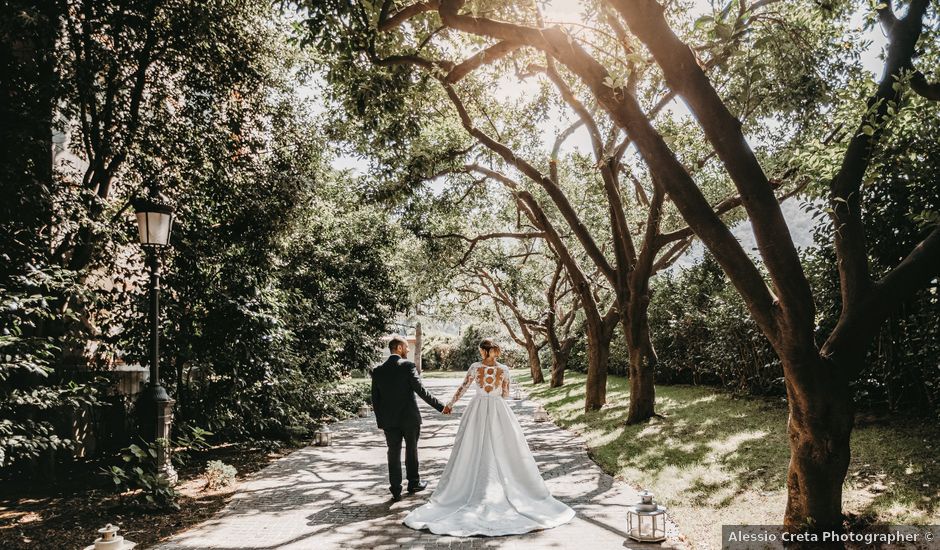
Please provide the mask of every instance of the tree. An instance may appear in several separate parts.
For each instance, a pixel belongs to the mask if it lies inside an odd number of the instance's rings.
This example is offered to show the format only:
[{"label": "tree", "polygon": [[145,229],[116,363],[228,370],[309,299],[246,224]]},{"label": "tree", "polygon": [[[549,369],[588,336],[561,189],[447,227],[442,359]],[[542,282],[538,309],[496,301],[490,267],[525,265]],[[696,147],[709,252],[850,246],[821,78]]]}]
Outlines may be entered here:
[{"label": "tree", "polygon": [[[746,301],[749,311],[783,362],[790,409],[789,431],[792,457],[788,475],[788,500],[784,523],[794,528],[808,522],[821,529],[841,528],[841,489],[848,462],[853,412],[847,386],[863,364],[868,343],[893,305],[937,276],[940,253],[940,226],[925,227],[920,241],[895,267],[877,281],[872,278],[865,253],[865,223],[861,212],[859,191],[877,142],[910,89],[932,99],[938,88],[914,68],[914,53],[924,27],[929,0],[911,0],[904,18],[897,18],[890,3],[879,4],[876,11],[890,38],[884,72],[857,121],[828,189],[834,223],[833,240],[839,261],[842,313],[834,330],[817,345],[813,296],[765,168],[773,166],[775,157],[760,159],[745,138],[741,116],[746,111],[722,98],[696,54],[667,23],[665,7],[654,0],[610,0],[602,4],[612,8],[611,27],[623,26],[653,58],[666,86],[686,102],[725,173],[732,181],[751,220],[760,254],[770,279],[770,286],[704,195],[693,176],[641,104],[634,90],[561,26],[543,27],[526,10],[496,10],[480,15],[464,11],[464,0],[442,0],[409,4],[389,16],[390,1],[378,15],[379,27],[393,27],[430,12],[439,16],[442,27],[490,42],[489,48],[515,46],[546,53],[572,73],[636,147],[659,194],[669,196],[692,231],[703,241]],[[713,21],[719,44],[745,37],[754,49],[768,48],[747,35],[751,18],[759,8],[779,10],[785,19],[788,6],[771,2],[730,2]],[[812,12],[822,29],[838,27],[836,14],[847,12],[847,3],[823,4]],[[823,117],[834,98],[821,89],[822,100],[802,112]],[[767,115],[783,116],[795,107],[770,103]],[[822,31],[822,43],[828,48],[843,39],[829,40],[832,33]],[[810,134],[797,134],[795,141],[804,143]],[[423,62],[398,56],[396,62]],[[779,154],[775,161],[786,160],[790,155]],[[730,13],[732,26],[723,20]]]},{"label": "tree", "polygon": [[564,270],[561,262],[556,260],[556,267],[553,273],[546,293],[547,307],[541,323],[544,330],[552,357],[550,387],[561,387],[564,382],[564,374],[567,369],[570,356],[573,349],[578,340],[577,335],[573,330],[580,307],[577,296],[566,300],[566,295],[570,294],[570,285],[567,278],[563,279]]},{"label": "tree", "polygon": [[269,2],[66,1],[10,4],[0,27],[5,73],[2,135],[6,145],[0,180],[5,199],[0,208],[0,467],[69,447],[70,443],[56,425],[57,414],[81,407],[106,407],[95,398],[95,376],[108,377],[114,360],[145,360],[147,335],[145,286],[129,199],[154,184],[178,207],[171,247],[164,251],[163,381],[178,399],[178,421],[212,428],[218,438],[284,437],[283,428],[330,414],[335,381],[371,363],[374,341],[406,296],[393,270],[398,267],[390,249],[400,235],[383,210],[348,185],[350,177],[331,170],[317,121],[293,87],[309,61],[281,30],[287,23]]},{"label": "tree", "polygon": [[54,220],[61,214],[62,194],[58,191],[63,181],[54,169],[52,141],[57,103],[62,93],[56,35],[62,7],[56,2],[11,2],[4,3],[4,16],[0,25],[0,87],[4,100],[0,106],[0,139],[4,144],[0,158],[0,288],[0,469],[20,461],[52,456],[52,452],[71,448],[73,441],[57,431],[50,411],[67,412],[97,404],[97,385],[91,381],[73,381],[57,375],[55,368],[62,349],[71,345],[76,334],[70,333],[58,339],[47,338],[46,327],[64,318],[78,325],[81,320],[74,308],[55,301],[61,295],[85,296],[86,292],[73,273],[49,259]]},{"label": "tree", "polygon": [[[820,347],[815,343],[813,298],[769,180],[742,133],[741,126],[697,62],[691,49],[679,39],[666,21],[663,6],[652,0],[610,2],[629,28],[655,58],[669,86],[687,102],[739,192],[752,222],[759,249],[774,288],[768,288],[756,267],[706,201],[690,175],[627,89],[609,86],[608,71],[558,28],[542,29],[460,14],[462,2],[445,0],[440,3],[441,19],[450,27],[500,40],[514,39],[550,53],[582,79],[602,105],[633,140],[656,181],[668,192],[688,223],[714,255],[745,300],[749,310],[783,361],[790,407],[789,429],[792,455],[788,477],[788,500],[785,523],[793,528],[808,522],[821,529],[841,527],[841,488],[848,463],[852,413],[847,384],[862,365],[867,345],[894,303],[936,276],[940,254],[940,227],[927,230],[922,241],[882,279],[872,281],[864,251],[864,221],[861,215],[859,190],[876,141],[903,98],[915,48],[929,2],[913,0],[904,19],[895,17],[891,6],[881,5],[878,13],[890,36],[885,71],[843,155],[841,167],[829,184],[835,228],[833,239],[839,260],[843,308],[839,322]],[[933,85],[913,86],[933,91]]]},{"label": "tree", "polygon": [[[577,92],[556,67],[554,56],[545,54],[541,64],[523,50],[527,43],[506,36],[458,62],[443,57],[468,45],[452,38],[448,48],[435,48],[440,29],[466,30],[449,17],[447,3],[421,2],[392,12],[392,3],[385,3],[379,13],[370,13],[367,6],[350,7],[349,18],[331,18],[341,6],[321,4],[312,10],[311,27],[323,52],[335,53],[336,26],[351,44],[331,64],[331,74],[350,74],[357,50],[381,71],[400,72],[402,67],[415,66],[441,83],[466,132],[489,152],[489,167],[476,162],[434,172],[434,176],[459,171],[474,173],[502,182],[514,191],[525,187],[507,171],[519,172],[536,190],[537,205],[520,196],[534,215],[548,203],[560,213],[559,226],[572,233],[588,259],[615,290],[617,306],[613,320],[621,322],[630,352],[631,399],[627,422],[639,422],[655,414],[653,373],[657,361],[646,312],[649,302],[649,281],[655,274],[673,263],[688,247],[695,232],[674,222],[666,191],[659,185],[646,186],[622,161],[633,141],[629,135],[617,142],[620,129],[608,119],[599,121],[592,107],[579,100]],[[576,117],[573,124],[559,133],[547,162],[536,160],[531,138],[520,135],[537,132],[530,121],[532,116],[544,116],[546,100],[529,108],[530,120],[523,114],[507,115],[497,107],[498,101],[482,92],[497,86],[500,69],[509,69],[508,58],[521,79],[543,74],[547,83],[556,89],[561,106]],[[590,293],[574,284],[586,308],[586,325],[591,351],[585,407],[590,411],[601,407],[606,400],[606,350],[613,334],[606,317],[591,314]],[[628,89],[652,96],[650,117],[658,115],[675,95],[674,91],[660,92],[660,81],[641,77],[648,63],[636,56],[624,29],[615,24],[606,44],[612,50],[623,48],[629,57]],[[577,212],[559,174],[584,181],[584,185],[598,185],[603,191],[598,204],[607,211],[608,217],[600,226],[588,223],[583,212]],[[563,142],[581,125],[588,130],[595,165],[564,173],[559,170],[559,150]],[[742,203],[738,197],[726,197],[719,190],[713,209],[718,216],[731,213]],[[631,205],[621,191],[620,177],[626,176],[636,189],[636,201]],[[718,68],[730,55],[717,49],[706,67]],[[691,150],[700,169],[714,154]],[[415,40],[404,40],[394,32],[407,25]],[[482,34],[471,30],[466,41],[476,47]],[[540,15],[527,7],[520,9],[540,22]],[[434,18],[422,16],[430,11],[441,16],[441,27]],[[567,270],[583,269],[570,263],[560,254]],[[500,128],[494,122],[502,114],[508,121]],[[493,170],[493,160],[500,162],[506,169]],[[756,110],[756,104],[745,107],[745,116]],[[723,182],[714,181],[712,188],[723,189]],[[343,90],[345,79],[334,78]],[[420,95],[433,94],[422,86]],[[610,20],[603,12],[597,19]],[[462,155],[480,155],[472,150]],[[440,110],[433,102],[428,108]],[[685,128],[678,126],[676,136]]]},{"label": "tree", "polygon": [[[185,102],[165,121],[160,141],[142,145],[148,159],[164,155],[175,160],[165,193],[178,205],[173,247],[167,251],[163,359],[173,376],[166,386],[177,397],[180,421],[205,426],[221,438],[283,437],[289,428],[310,425],[329,409],[328,391],[352,370],[368,368],[373,359],[375,340],[407,297],[393,274],[397,228],[376,205],[370,204],[349,183],[349,176],[332,171],[321,132],[308,104],[294,92],[295,78],[309,60],[273,28],[284,21],[271,11],[257,23],[255,41],[245,43],[253,77],[219,99],[210,95]],[[124,350],[143,350],[148,327],[140,321],[120,334]]]}]

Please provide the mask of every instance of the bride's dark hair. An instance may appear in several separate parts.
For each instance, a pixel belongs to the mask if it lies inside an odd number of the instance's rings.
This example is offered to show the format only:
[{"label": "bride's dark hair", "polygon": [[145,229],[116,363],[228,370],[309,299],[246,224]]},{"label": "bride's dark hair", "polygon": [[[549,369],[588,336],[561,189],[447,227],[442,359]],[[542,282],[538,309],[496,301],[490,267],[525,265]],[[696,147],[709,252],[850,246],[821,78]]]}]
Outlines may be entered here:
[{"label": "bride's dark hair", "polygon": [[501,349],[497,343],[493,340],[489,338],[485,338],[479,342],[479,348],[485,352],[488,357],[490,350],[496,350],[501,352]]}]

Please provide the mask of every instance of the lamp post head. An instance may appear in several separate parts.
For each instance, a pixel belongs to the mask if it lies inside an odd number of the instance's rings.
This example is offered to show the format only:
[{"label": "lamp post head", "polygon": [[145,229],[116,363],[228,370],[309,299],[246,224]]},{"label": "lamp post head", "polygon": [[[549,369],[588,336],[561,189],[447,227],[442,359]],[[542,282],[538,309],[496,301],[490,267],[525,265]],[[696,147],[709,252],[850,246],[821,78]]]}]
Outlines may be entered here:
[{"label": "lamp post head", "polygon": [[174,208],[160,195],[148,197],[136,197],[132,201],[138,223],[140,243],[145,246],[168,246],[174,218]]}]

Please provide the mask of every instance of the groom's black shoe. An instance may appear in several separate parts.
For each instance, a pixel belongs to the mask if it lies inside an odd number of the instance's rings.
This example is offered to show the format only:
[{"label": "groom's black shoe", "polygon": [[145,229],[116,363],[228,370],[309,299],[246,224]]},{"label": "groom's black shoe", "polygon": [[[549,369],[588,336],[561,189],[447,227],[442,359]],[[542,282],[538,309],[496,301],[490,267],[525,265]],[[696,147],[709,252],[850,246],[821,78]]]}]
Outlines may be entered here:
[{"label": "groom's black shoe", "polygon": [[414,493],[422,491],[426,489],[428,482],[424,481],[420,481],[415,484],[409,484],[407,489],[408,493]]},{"label": "groom's black shoe", "polygon": [[391,496],[391,500],[395,502],[401,501],[402,499],[402,497],[400,493],[393,493]]}]

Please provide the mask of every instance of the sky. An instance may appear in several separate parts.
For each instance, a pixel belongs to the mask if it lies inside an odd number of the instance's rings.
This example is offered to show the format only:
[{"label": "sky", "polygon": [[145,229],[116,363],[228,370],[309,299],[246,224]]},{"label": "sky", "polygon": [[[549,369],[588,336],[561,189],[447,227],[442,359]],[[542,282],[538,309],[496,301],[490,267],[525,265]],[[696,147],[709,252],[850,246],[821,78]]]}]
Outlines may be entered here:
[{"label": "sky", "polygon": [[[800,249],[812,244],[810,232],[813,222],[802,207],[800,199],[792,199],[782,206],[796,244]],[[570,22],[578,23],[583,21],[580,15],[582,9],[580,0],[552,0],[543,9],[543,16],[547,24]],[[881,54],[887,42],[879,27],[868,32],[865,38],[871,41],[871,46],[863,55],[861,61],[864,67],[876,77],[880,77],[882,66]],[[496,94],[507,99],[532,93],[538,84],[533,79],[521,82],[513,76],[507,76]],[[367,165],[363,159],[339,153],[334,159],[333,166],[341,170],[350,170],[355,173],[365,173]],[[577,149],[590,154],[591,148],[588,132],[582,127],[566,141],[562,153]],[[749,222],[741,222],[732,231],[749,253],[756,254],[756,245]],[[567,122],[555,120],[546,122],[543,126],[543,141],[548,149],[561,128]],[[702,253],[701,243],[697,243],[678,264],[680,268],[694,262]],[[703,14],[711,12],[710,0],[696,0],[691,15],[696,18]],[[687,107],[679,98],[666,107],[677,115],[690,115]],[[859,13],[853,20],[854,25],[861,26],[862,17]]]}]

